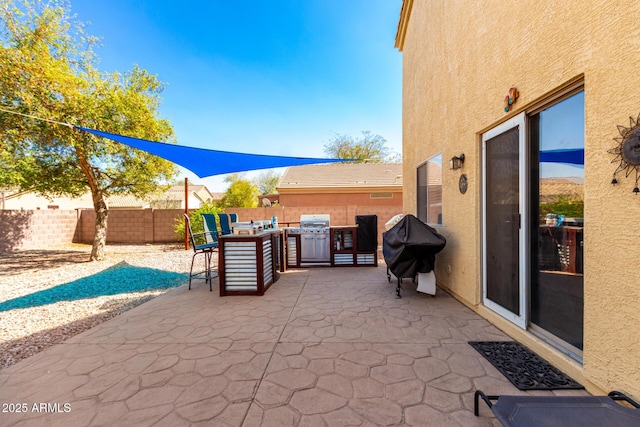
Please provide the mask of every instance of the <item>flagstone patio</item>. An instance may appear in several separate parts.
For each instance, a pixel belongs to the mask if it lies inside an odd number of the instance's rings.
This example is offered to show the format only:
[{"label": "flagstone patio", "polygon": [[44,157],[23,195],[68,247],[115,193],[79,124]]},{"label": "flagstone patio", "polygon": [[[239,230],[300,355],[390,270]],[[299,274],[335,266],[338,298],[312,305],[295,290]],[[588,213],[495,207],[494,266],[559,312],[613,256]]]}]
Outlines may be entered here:
[{"label": "flagstone patio", "polygon": [[[212,293],[202,281],[195,281],[192,291],[183,286],[0,372],[0,426],[102,426],[177,426],[188,425],[245,426],[500,426],[487,407],[481,409],[481,418],[473,415],[473,392],[479,388],[491,394],[522,394],[466,342],[476,340],[510,340],[506,335],[440,289],[435,297],[415,292],[416,285],[405,279],[401,299],[395,299],[395,282],[388,283],[384,264],[377,268],[322,268],[288,271],[262,296],[220,296],[216,287]],[[585,391],[555,391],[563,395],[585,395]]]}]

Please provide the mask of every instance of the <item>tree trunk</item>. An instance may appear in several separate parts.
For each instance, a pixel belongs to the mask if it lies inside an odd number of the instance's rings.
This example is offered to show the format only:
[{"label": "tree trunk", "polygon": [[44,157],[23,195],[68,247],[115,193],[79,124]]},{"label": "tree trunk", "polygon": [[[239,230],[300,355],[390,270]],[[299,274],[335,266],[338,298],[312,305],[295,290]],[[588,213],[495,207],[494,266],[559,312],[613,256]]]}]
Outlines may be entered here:
[{"label": "tree trunk", "polygon": [[104,259],[107,232],[108,209],[103,190],[100,186],[96,173],[96,169],[91,166],[84,151],[80,146],[76,146],[76,152],[78,157],[79,165],[87,179],[92,195],[93,204],[96,215],[94,240],[90,257],[90,261],[98,261]]},{"label": "tree trunk", "polygon": [[90,259],[92,261],[96,261],[104,259],[107,233],[108,211],[105,199],[102,193],[99,190],[98,194],[93,194],[94,209],[96,213],[95,228],[95,234]]}]

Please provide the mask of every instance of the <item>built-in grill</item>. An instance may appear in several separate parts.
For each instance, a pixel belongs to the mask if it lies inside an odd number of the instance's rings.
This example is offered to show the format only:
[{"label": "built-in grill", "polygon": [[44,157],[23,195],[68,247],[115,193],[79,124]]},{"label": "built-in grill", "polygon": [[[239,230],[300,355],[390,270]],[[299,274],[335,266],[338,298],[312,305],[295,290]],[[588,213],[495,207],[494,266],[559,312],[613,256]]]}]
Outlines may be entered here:
[{"label": "built-in grill", "polygon": [[321,265],[330,265],[330,243],[329,239],[330,233],[330,214],[309,214],[300,216],[300,228],[289,230],[289,234],[300,234],[300,266]]}]

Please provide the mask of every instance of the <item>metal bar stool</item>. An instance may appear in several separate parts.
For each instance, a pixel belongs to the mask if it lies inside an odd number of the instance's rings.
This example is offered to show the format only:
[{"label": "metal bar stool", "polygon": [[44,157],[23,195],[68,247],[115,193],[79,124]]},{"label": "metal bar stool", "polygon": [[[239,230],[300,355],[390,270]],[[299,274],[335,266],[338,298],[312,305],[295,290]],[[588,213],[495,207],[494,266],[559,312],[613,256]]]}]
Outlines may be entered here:
[{"label": "metal bar stool", "polygon": [[[218,246],[217,231],[206,231],[202,233],[193,233],[189,216],[187,213],[183,214],[185,218],[190,239],[194,252],[192,259],[189,278],[189,291],[191,288],[191,284],[192,278],[204,275],[205,281],[209,283],[210,291],[212,290],[211,260],[214,252],[217,252]],[[205,258],[205,268],[204,272],[193,273],[193,268],[195,257],[199,254],[203,254]]]}]

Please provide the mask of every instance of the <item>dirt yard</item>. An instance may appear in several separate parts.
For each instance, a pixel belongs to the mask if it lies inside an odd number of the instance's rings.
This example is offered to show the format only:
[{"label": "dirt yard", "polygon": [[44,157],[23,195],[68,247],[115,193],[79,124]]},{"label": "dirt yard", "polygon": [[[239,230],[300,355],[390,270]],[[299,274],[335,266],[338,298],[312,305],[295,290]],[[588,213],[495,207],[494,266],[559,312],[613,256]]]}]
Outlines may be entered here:
[{"label": "dirt yard", "polygon": [[[69,244],[45,249],[0,253],[0,369],[5,368],[122,313],[178,286],[186,284],[193,252],[180,245],[107,245],[105,261],[89,262],[90,245]],[[196,258],[197,263],[203,259]]]}]

